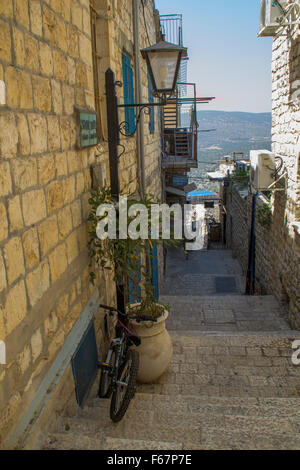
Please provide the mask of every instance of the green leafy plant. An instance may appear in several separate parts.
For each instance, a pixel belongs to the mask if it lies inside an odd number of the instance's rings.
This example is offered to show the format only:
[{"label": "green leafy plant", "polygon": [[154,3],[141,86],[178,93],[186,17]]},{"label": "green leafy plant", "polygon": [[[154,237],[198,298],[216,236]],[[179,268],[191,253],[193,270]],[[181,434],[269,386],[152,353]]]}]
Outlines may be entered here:
[{"label": "green leafy plant", "polygon": [[165,310],[169,310],[169,305],[159,302],[151,297],[151,295],[149,295],[142,299],[141,303],[134,305],[127,304],[127,311],[131,316],[136,317],[140,315],[145,315],[154,318],[158,318],[163,314]]},{"label": "green leafy plant", "polygon": [[248,187],[250,179],[249,171],[247,170],[239,169],[241,170],[235,170],[233,174],[231,179],[232,181],[232,183],[236,184],[240,190],[246,189]]},{"label": "green leafy plant", "polygon": [[269,203],[264,203],[263,205],[259,206],[257,206],[256,211],[256,219],[261,226],[265,228],[271,227],[270,226],[272,222],[272,211],[271,204]]},{"label": "green leafy plant", "polygon": [[[113,204],[117,209],[119,201],[115,200],[111,193],[110,186],[91,191],[89,202],[91,208],[88,219],[90,224],[89,231],[89,240],[88,245],[90,261],[90,267],[95,262],[95,269],[102,269],[112,271],[114,280],[118,288],[126,284],[126,280],[130,279],[132,286],[132,292],[138,286],[142,288],[143,292],[143,297],[141,307],[134,307],[134,314],[141,312],[148,315],[160,316],[166,307],[156,301],[153,292],[153,288],[150,275],[148,274],[147,265],[151,257],[150,253],[154,242],[158,245],[170,245],[177,246],[178,242],[173,239],[169,240],[162,239],[161,229],[157,239],[151,239],[151,208],[153,204],[159,204],[161,201],[152,194],[147,194],[141,199],[136,197],[136,195],[127,195],[127,214],[129,213],[130,207],[136,204],[141,204],[147,209],[148,217],[148,239],[133,239],[129,237],[122,239],[119,238],[120,228],[120,221],[117,210],[116,223],[116,238],[107,238],[104,240],[100,240],[97,235],[96,229],[99,222],[107,217],[107,211],[101,216],[97,216],[97,210],[100,205],[107,204]],[[90,271],[90,281],[94,283],[96,276],[95,271]],[[127,228],[136,217],[128,215],[127,220]],[[142,282],[138,281],[140,271]],[[137,224],[137,230],[141,229]]]}]

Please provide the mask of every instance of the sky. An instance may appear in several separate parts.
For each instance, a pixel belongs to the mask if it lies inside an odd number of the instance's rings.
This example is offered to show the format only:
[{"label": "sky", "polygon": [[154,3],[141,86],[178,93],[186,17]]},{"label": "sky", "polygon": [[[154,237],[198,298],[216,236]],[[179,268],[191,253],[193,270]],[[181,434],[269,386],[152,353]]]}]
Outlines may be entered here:
[{"label": "sky", "polygon": [[188,67],[188,81],[197,83],[197,96],[216,96],[215,100],[210,105],[200,105],[202,110],[242,111],[247,112],[271,112],[271,68],[272,38],[258,38],[260,7],[260,0],[155,0],[155,4],[161,15],[178,13],[183,14],[183,38],[184,46],[188,47],[189,62]]}]

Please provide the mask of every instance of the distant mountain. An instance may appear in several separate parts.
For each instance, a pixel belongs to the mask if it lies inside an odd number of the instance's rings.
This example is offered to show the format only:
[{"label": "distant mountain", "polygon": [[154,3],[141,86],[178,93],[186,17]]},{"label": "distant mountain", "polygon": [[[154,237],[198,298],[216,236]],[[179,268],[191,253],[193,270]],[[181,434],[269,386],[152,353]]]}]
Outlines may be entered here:
[{"label": "distant mountain", "polygon": [[[199,131],[203,130],[216,129],[214,132],[200,132],[199,137],[199,149],[204,150],[211,146],[220,148],[225,150],[230,148],[231,142],[235,148],[239,144],[241,145],[255,143],[256,141],[265,142],[268,147],[271,141],[271,128],[272,118],[271,113],[257,113],[237,112],[215,111],[198,111],[197,115],[199,126]],[[183,114],[182,119],[182,125],[188,125],[189,119],[188,114]]]},{"label": "distant mountain", "polygon": [[[218,184],[212,183],[207,180],[207,172],[216,170],[218,166],[216,162],[226,155],[232,155],[233,152],[243,152],[245,158],[249,157],[250,150],[255,150],[264,149],[271,150],[271,113],[256,113],[236,112],[214,111],[199,111],[197,116],[199,125],[199,131],[205,131],[211,129],[216,129],[211,132],[199,132],[198,141],[198,169],[192,169],[190,173],[190,182],[194,181],[199,189],[209,189],[214,191],[218,191]],[[189,126],[189,116],[182,114],[182,126]]]}]

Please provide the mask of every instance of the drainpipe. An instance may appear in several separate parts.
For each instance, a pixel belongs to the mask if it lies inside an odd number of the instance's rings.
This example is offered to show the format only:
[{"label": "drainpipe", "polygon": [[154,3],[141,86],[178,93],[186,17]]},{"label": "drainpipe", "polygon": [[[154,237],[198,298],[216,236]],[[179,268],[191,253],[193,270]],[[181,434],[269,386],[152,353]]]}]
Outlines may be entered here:
[{"label": "drainpipe", "polygon": [[[142,101],[141,75],[140,70],[140,51],[139,28],[139,0],[133,0],[133,28],[134,50],[134,58],[135,80],[135,103],[141,103]],[[144,116],[143,111],[141,115],[140,121],[137,125],[136,140],[137,138],[137,154],[138,170],[138,174],[139,190],[142,198],[145,193],[145,164],[144,141]]]}]

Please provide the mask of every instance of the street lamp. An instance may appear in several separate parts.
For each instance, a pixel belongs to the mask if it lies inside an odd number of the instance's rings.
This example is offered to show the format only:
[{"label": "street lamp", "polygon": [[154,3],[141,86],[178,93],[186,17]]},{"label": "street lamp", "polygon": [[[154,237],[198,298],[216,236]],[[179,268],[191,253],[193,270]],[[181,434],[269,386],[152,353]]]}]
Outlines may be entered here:
[{"label": "street lamp", "polygon": [[[119,123],[118,108],[138,108],[139,112],[136,121],[135,130],[143,110],[155,106],[162,106],[166,104],[168,95],[172,95],[174,93],[178,79],[180,64],[182,56],[187,54],[187,49],[163,40],[152,46],[144,49],[141,52],[146,61],[150,77],[155,95],[159,97],[159,103],[137,103],[123,104],[119,105],[116,90],[116,86],[122,86],[121,82],[116,82],[114,72],[109,68],[105,74],[107,111],[108,142],[109,152],[110,178],[111,192],[113,196],[118,197],[120,193],[119,174],[119,158],[118,147],[120,144],[120,137],[121,127]],[[120,311],[125,312],[125,295],[124,286],[117,286],[117,304]]]},{"label": "street lamp", "polygon": [[148,70],[152,84],[154,93],[157,95],[173,94],[175,90],[178,79],[179,70],[182,56],[187,54],[187,49],[183,47],[162,40],[154,45],[141,50],[142,56],[146,61]]}]

